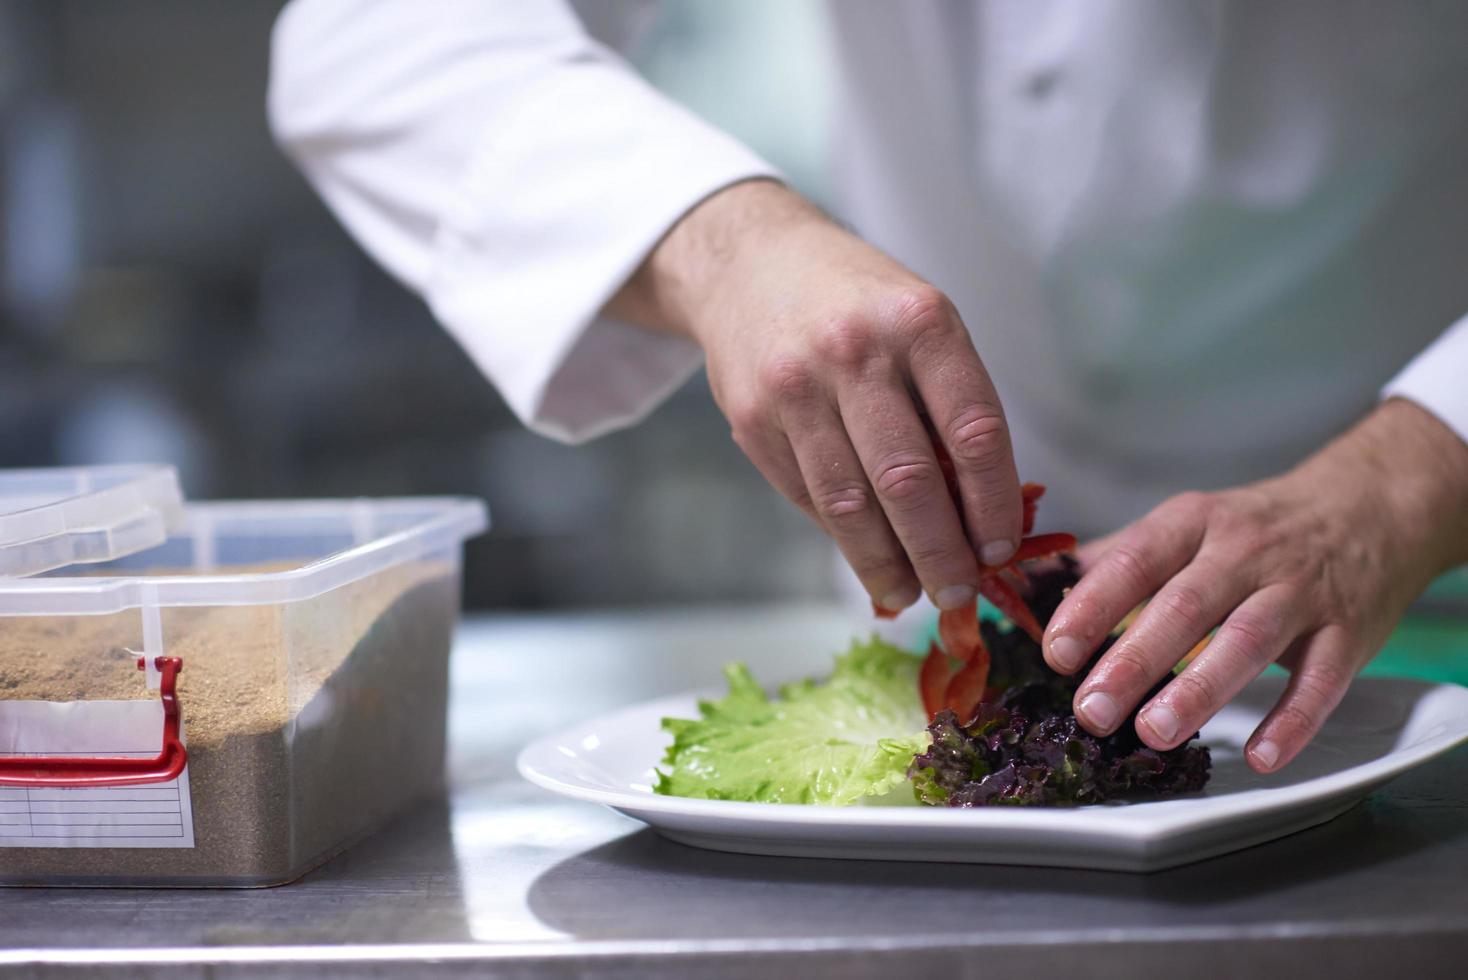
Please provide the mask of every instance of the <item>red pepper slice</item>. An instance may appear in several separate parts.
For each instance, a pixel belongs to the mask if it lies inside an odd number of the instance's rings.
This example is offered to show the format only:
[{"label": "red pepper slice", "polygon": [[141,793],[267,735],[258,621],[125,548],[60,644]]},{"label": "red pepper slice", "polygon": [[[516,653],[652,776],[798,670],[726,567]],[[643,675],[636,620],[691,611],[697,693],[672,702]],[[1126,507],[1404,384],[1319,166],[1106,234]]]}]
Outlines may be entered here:
[{"label": "red pepper slice", "polygon": [[990,656],[983,646],[950,680],[944,698],[944,706],[955,712],[961,723],[966,723],[974,717],[987,692],[987,684],[990,667]]},{"label": "red pepper slice", "polygon": [[[919,681],[923,704],[931,717],[941,705],[953,709],[961,719],[971,719],[979,704],[995,693],[986,689],[991,659],[983,643],[976,605],[940,613],[939,631],[942,647],[932,644],[920,670]],[[1032,536],[1038,502],[1047,488],[1037,483],[1021,484],[1023,537],[1013,557],[1003,565],[981,568],[979,592],[1039,644],[1043,630],[1022,596],[1028,580],[1017,564],[1077,549],[1076,537],[1068,534],[1048,534]],[[954,463],[934,431],[930,420],[924,416],[937,463],[953,498],[961,500]],[[873,612],[879,618],[893,618],[898,614],[873,603]],[[954,674],[948,658],[956,659],[963,665]]]},{"label": "red pepper slice", "polygon": [[1024,538],[1008,564],[1014,564],[1062,553],[1075,552],[1078,543],[1075,535],[1064,533],[1048,533]]},{"label": "red pepper slice", "polygon": [[982,635],[980,629],[976,603],[956,609],[943,611],[939,618],[939,634],[945,649],[949,656],[960,661],[969,661],[976,651],[983,649]]},{"label": "red pepper slice", "polygon": [[936,642],[932,642],[928,653],[921,666],[919,674],[919,688],[924,709],[930,720],[943,708],[946,692],[949,685],[951,671],[948,658]]},{"label": "red pepper slice", "polygon": [[993,572],[1017,592],[1023,595],[1029,589],[1029,581],[1027,576],[1016,567],[1006,565]]},{"label": "red pepper slice", "polygon": [[1024,483],[1021,488],[1022,494],[1022,533],[1027,536],[1031,533],[1035,520],[1038,500],[1043,496],[1046,490],[1046,486],[1035,483]]},{"label": "red pepper slice", "polygon": [[1042,636],[1042,628],[1020,594],[996,572],[988,572],[981,577],[980,592],[1017,626],[1040,644]]}]

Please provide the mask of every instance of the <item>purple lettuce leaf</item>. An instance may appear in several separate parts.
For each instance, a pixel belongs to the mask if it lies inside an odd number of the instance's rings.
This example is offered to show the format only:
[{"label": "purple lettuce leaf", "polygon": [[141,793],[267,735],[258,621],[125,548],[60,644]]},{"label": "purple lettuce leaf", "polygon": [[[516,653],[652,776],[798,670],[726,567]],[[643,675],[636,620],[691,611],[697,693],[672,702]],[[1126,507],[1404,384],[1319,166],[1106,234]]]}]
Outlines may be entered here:
[{"label": "purple lettuce leaf", "polygon": [[[976,716],[965,724],[950,711],[940,712],[929,727],[931,744],[914,758],[908,770],[918,800],[926,804],[965,807],[1000,805],[1072,806],[1099,803],[1118,798],[1158,798],[1199,791],[1208,781],[1211,762],[1208,748],[1188,742],[1162,753],[1141,743],[1129,718],[1112,736],[1094,737],[1078,725],[1071,708],[1074,693],[1092,665],[1070,677],[1050,671],[1034,641],[1020,631],[986,621],[980,625],[992,658],[991,683],[1004,689],[997,702],[982,704]],[[1077,577],[1074,564],[1068,562],[1051,572],[1032,578],[1031,606],[1044,623]],[[1140,704],[1162,688],[1165,678]],[[1095,655],[1098,659],[1110,641]]]}]

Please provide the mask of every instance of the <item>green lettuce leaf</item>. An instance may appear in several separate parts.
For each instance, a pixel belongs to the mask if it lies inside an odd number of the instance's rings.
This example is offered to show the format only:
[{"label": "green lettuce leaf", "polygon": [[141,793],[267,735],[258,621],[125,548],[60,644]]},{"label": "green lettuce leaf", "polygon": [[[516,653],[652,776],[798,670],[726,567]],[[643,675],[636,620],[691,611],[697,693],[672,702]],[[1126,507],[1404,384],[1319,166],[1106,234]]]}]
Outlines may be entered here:
[{"label": "green lettuce leaf", "polygon": [[883,795],[903,783],[914,754],[926,750],[929,738],[916,684],[921,659],[874,637],[837,658],[833,674],[823,684],[808,680],[782,687],[778,699],[770,700],[743,664],[732,664],[724,669],[731,692],[721,700],[699,702],[700,719],[664,718],[662,727],[675,737],[665,756],[654,789],[661,794],[710,799],[806,804],[849,805],[865,797]]}]

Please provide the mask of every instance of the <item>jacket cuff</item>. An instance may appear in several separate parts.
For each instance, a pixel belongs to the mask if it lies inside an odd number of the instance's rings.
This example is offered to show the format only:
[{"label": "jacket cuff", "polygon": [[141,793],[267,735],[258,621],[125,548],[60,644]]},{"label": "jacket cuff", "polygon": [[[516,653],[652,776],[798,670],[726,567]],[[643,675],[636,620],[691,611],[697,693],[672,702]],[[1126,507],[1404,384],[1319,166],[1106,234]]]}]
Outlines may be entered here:
[{"label": "jacket cuff", "polygon": [[1455,432],[1459,437],[1468,443],[1468,316],[1465,316],[1418,355],[1382,389],[1381,398],[1402,397],[1412,401],[1430,412]]},{"label": "jacket cuff", "polygon": [[[438,232],[426,295],[435,314],[501,392],[516,415],[533,430],[566,442],[582,441],[639,421],[698,369],[702,355],[696,343],[605,319],[599,312],[682,215],[711,194],[743,179],[775,175],[774,169],[750,151],[662,96],[607,53],[548,72],[517,98],[515,116],[484,138]],[[584,106],[573,121],[566,118],[566,106]]]}]

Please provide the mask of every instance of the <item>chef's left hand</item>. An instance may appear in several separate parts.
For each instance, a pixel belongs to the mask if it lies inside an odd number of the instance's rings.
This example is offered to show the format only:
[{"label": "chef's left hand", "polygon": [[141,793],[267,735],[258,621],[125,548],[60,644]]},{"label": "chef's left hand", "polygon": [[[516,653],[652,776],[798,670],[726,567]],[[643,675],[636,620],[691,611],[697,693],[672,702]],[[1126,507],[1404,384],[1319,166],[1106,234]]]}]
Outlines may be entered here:
[{"label": "chef's left hand", "polygon": [[1358,672],[1379,649],[1411,601],[1441,572],[1468,560],[1468,444],[1415,403],[1393,399],[1382,404],[1356,427],[1293,470],[1270,480],[1218,493],[1188,493],[1168,500],[1137,522],[1081,552],[1084,576],[1054,614],[1045,634],[1044,656],[1053,669],[1070,674],[1087,663],[1107,634],[1139,603],[1151,599],[1077,690],[1074,710],[1083,727],[1101,736],[1117,729],[1151,688],[1217,626],[1211,642],[1138,715],[1135,728],[1144,743],[1161,751],[1182,744],[1272,661],[1291,671],[1286,690],[1249,739],[1245,753],[1251,767],[1266,774],[1284,766],[1312,739]]}]

